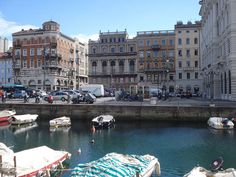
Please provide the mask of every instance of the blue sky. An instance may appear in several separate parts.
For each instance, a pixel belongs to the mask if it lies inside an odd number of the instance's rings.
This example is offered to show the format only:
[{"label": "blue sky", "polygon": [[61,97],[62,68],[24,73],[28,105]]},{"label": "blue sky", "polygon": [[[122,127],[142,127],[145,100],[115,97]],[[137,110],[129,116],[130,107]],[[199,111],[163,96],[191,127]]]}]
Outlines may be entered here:
[{"label": "blue sky", "polygon": [[130,36],[135,36],[138,31],[165,30],[172,30],[177,21],[183,21],[183,22],[200,20],[199,11],[200,7],[199,0],[66,0],[38,0],[40,1],[32,0],[0,0],[0,36],[8,37],[11,41],[11,33],[24,29],[35,28],[40,28],[44,22],[52,19],[60,24],[62,33],[72,37],[76,36],[82,39],[97,38],[99,31],[115,31],[117,30],[122,31],[126,29]]}]

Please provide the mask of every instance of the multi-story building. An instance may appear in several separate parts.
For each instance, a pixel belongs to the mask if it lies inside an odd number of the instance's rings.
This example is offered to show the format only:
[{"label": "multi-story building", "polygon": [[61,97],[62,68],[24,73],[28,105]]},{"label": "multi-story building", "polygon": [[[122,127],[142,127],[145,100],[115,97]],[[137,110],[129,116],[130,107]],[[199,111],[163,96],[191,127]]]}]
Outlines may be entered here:
[{"label": "multi-story building", "polygon": [[3,53],[0,53],[0,86],[3,85],[9,84],[13,84],[14,83],[12,71],[12,54],[7,52]]},{"label": "multi-story building", "polygon": [[189,91],[192,93],[198,94],[202,93],[202,78],[200,66],[200,34],[201,22],[197,21],[194,24],[190,22],[186,23],[188,24],[183,24],[183,22],[179,21],[175,26],[175,46],[176,50],[175,55],[176,60],[175,64],[176,74],[176,91],[179,92],[184,92]]},{"label": "multi-story building", "polygon": [[103,84],[105,88],[114,89],[118,90],[123,89],[128,91],[135,92],[136,91],[137,79],[136,48],[136,41],[133,39],[129,39],[126,29],[125,31],[107,32],[100,32],[98,40],[94,41],[90,40],[89,43],[89,83]]},{"label": "multi-story building", "polygon": [[79,89],[80,86],[88,83],[88,45],[86,43],[82,43],[77,39],[75,39],[75,53],[76,71],[76,89]]},{"label": "multi-story building", "polygon": [[23,30],[12,34],[13,38],[13,66],[15,83],[19,83],[31,88],[37,89],[54,90],[58,90],[72,88],[76,88],[76,65],[75,58],[76,54],[75,47],[75,40],[67,36],[60,32],[60,25],[54,21],[50,21],[43,23],[42,28],[38,29]]},{"label": "multi-story building", "polygon": [[175,35],[174,31],[169,30],[165,31],[149,31],[137,32],[137,36],[135,38],[137,42],[137,59],[139,76],[138,81],[139,81],[138,86],[139,86],[138,90],[144,91],[145,96],[148,96],[151,88],[158,88],[164,90],[162,91],[174,92],[175,88]]},{"label": "multi-story building", "polygon": [[0,53],[7,52],[8,50],[8,40],[9,39],[5,38],[0,37]]},{"label": "multi-story building", "polygon": [[236,10],[236,2],[233,0],[202,0],[199,2],[201,6],[200,12],[202,24],[201,39],[201,54],[202,66],[204,81],[204,85],[203,89],[207,97],[213,99],[219,99],[236,100]]}]

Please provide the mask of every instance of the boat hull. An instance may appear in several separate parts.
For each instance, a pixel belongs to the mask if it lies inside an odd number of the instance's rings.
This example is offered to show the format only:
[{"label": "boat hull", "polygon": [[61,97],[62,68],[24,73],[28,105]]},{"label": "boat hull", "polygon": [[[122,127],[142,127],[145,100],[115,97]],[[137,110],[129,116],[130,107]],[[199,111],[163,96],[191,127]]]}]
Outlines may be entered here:
[{"label": "boat hull", "polygon": [[13,125],[17,125],[28,124],[34,122],[35,122],[38,117],[38,115],[36,114],[27,114],[23,115],[15,115],[13,116],[11,124]]},{"label": "boat hull", "polygon": [[232,129],[234,128],[234,123],[232,121],[227,118],[216,117],[212,117],[207,121],[209,122],[207,122],[209,126],[215,129],[219,129],[223,130]]}]

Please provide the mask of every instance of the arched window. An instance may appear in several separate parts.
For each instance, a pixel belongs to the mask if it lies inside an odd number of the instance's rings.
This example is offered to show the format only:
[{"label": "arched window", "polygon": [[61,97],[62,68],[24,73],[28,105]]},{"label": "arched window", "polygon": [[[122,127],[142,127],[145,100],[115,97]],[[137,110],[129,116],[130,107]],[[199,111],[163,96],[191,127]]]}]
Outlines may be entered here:
[{"label": "arched window", "polygon": [[115,61],[113,61],[115,60],[111,61],[110,66],[111,64],[111,73],[115,73]]},{"label": "arched window", "polygon": [[226,71],[224,74],[224,82],[225,90],[225,94],[227,94],[227,82]]},{"label": "arched window", "polygon": [[92,62],[92,74],[96,74],[97,62]]},{"label": "arched window", "polygon": [[129,66],[130,72],[134,73],[135,71],[135,62],[136,61],[132,60],[129,62]]},{"label": "arched window", "polygon": [[107,61],[103,61],[102,64],[102,72],[105,73],[107,72]]},{"label": "arched window", "polygon": [[119,72],[122,73],[124,72],[124,62],[125,61],[121,60],[119,62]]}]

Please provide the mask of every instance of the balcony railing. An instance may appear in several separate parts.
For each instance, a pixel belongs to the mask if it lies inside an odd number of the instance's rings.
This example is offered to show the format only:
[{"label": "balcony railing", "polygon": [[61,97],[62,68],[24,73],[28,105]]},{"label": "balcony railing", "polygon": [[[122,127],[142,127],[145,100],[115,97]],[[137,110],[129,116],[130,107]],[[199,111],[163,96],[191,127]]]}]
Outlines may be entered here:
[{"label": "balcony railing", "polygon": [[121,75],[137,75],[137,72],[133,71],[126,72],[122,71],[118,71],[112,72],[113,73],[106,71],[108,72],[89,72],[89,75],[92,76],[105,76],[118,75],[116,76]]},{"label": "balcony railing", "polygon": [[113,56],[132,56],[137,55],[137,52],[123,52],[121,53],[102,53],[88,54],[88,57],[98,57]]},{"label": "balcony railing", "polygon": [[186,71],[194,71],[194,67],[183,67],[183,70]]}]

